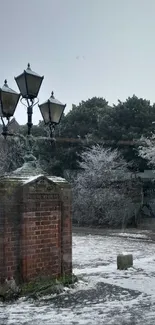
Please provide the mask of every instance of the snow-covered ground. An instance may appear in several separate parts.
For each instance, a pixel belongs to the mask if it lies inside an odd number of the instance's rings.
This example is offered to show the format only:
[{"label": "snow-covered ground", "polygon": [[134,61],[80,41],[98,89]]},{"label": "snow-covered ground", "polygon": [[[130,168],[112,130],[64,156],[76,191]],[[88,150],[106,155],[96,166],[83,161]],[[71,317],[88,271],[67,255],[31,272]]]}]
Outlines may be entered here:
[{"label": "snow-covered ground", "polygon": [[[155,243],[144,240],[147,238],[142,236],[140,241],[139,236],[128,239],[125,234],[121,237],[75,234],[73,237],[73,253],[74,273],[78,275],[80,280],[74,289],[67,291],[59,296],[43,299],[37,302],[21,300],[12,304],[0,305],[0,325],[47,325],[51,324],[56,325],[99,325],[103,324],[108,325],[133,325],[137,324],[154,325],[155,321]],[[126,271],[118,271],[116,265],[116,260],[117,254],[126,252],[132,253],[134,257],[134,267]]]},{"label": "snow-covered ground", "polygon": [[149,240],[149,236],[148,235],[150,234],[136,233],[131,233],[127,232],[129,233],[123,232],[118,232],[116,233],[114,232],[109,235],[113,236],[117,236],[118,238],[118,236],[127,238],[140,239],[144,239]]}]

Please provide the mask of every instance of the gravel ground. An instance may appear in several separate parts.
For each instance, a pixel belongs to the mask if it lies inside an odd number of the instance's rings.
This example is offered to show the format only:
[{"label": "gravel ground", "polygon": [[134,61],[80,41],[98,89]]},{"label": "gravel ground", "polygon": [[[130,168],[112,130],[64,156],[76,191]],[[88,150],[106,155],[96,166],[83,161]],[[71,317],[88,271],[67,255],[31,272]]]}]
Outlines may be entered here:
[{"label": "gravel ground", "polygon": [[[50,325],[48,324],[59,325],[98,325],[103,324],[108,325],[132,325],[137,324],[154,325],[155,321],[155,245],[152,240],[149,232],[137,232],[123,233],[119,231],[106,233],[98,234],[90,230],[87,232],[78,232],[74,230],[73,241],[73,254],[74,272],[80,279],[75,288],[70,290],[66,289],[64,293],[58,296],[45,297],[39,301],[26,301],[22,299],[12,304],[0,304],[0,324],[5,325]],[[122,252],[129,252],[133,254],[134,258],[134,267],[126,271],[117,271],[116,264],[116,256]]]}]

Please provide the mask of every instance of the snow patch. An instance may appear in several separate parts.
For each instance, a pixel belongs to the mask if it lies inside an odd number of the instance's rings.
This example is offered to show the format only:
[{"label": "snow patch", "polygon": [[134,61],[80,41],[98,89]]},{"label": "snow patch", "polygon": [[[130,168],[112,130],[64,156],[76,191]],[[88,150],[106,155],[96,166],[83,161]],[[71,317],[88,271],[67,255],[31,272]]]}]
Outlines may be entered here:
[{"label": "snow patch", "polygon": [[147,235],[138,233],[139,234],[131,233],[119,232],[121,233],[112,233],[109,235],[123,237],[128,238],[143,239],[148,239],[148,236]]},{"label": "snow patch", "polygon": [[25,184],[27,184],[36,180],[41,177],[43,177],[43,175],[35,175],[37,176],[32,176],[28,178],[28,179],[23,182]]}]

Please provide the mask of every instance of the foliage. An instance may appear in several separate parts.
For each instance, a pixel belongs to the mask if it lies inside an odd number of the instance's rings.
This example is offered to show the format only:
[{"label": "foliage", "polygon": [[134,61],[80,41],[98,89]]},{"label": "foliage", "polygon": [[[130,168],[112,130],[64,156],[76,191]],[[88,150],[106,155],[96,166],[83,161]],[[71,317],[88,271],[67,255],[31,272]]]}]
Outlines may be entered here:
[{"label": "foliage", "polygon": [[[123,102],[119,100],[117,105],[109,106],[107,101],[103,98],[94,97],[85,101],[81,101],[78,105],[73,105],[72,109],[65,115],[63,115],[60,123],[55,130],[55,136],[62,138],[62,142],[56,141],[58,142],[52,144],[48,141],[42,140],[49,135],[48,128],[44,126],[44,122],[40,121],[38,125],[34,125],[32,131],[33,137],[38,140],[33,142],[33,150],[42,167],[46,172],[63,176],[66,169],[74,170],[79,168],[77,163],[79,154],[84,150],[84,145],[82,141],[85,140],[88,149],[91,143],[98,143],[108,139],[114,141],[117,145],[111,147],[119,150],[126,161],[130,164],[131,170],[140,170],[147,169],[147,160],[142,157],[137,150],[136,146],[123,146],[118,148],[117,141],[122,140],[131,140],[140,139],[142,134],[145,137],[150,137],[154,129],[153,121],[155,121],[155,105],[151,105],[149,101],[145,99],[139,98],[134,95],[134,96],[128,98]],[[16,168],[21,163],[23,154],[19,153],[16,160],[16,153],[21,151],[19,150],[20,145],[15,144],[13,139],[9,140],[10,146],[16,147],[12,150],[1,147],[2,154],[0,166],[3,166],[3,170],[10,171]],[[20,127],[19,133],[21,142],[22,140],[22,135],[25,139],[27,132],[27,125],[21,126]],[[66,143],[63,138],[73,138],[73,143]],[[74,142],[74,139],[81,139],[81,142]],[[3,159],[6,154],[8,158]]]},{"label": "foliage", "polygon": [[[44,137],[42,136],[47,136],[47,132],[43,122],[40,121],[38,124],[39,125],[33,125],[32,130],[33,130],[32,133],[34,137],[40,137],[38,136]],[[21,125],[19,130],[19,134],[23,135],[25,138],[27,135],[27,125]]]},{"label": "foliage", "polygon": [[143,143],[143,145],[139,146],[139,156],[148,161],[148,165],[150,165],[153,169],[155,166],[155,135],[153,134],[150,138],[142,137],[141,140]]},{"label": "foliage", "polygon": [[80,224],[117,226],[121,225],[125,226],[126,224],[130,223],[135,214],[138,213],[141,204],[140,200],[135,204],[129,194],[132,190],[131,175],[127,168],[127,163],[121,157],[117,150],[113,150],[103,148],[100,146],[94,146],[81,154],[82,161],[79,164],[82,169],[73,180],[73,218],[74,222],[78,222]]},{"label": "foliage", "polygon": [[117,141],[122,139],[127,140],[139,139],[143,135],[150,135],[154,128],[151,122],[155,120],[155,105],[151,106],[149,101],[145,99],[139,98],[134,95],[131,97],[129,97],[123,102],[119,100],[117,105],[113,105],[113,107],[110,107],[105,99],[101,98],[94,97],[85,101],[80,102],[79,105],[73,105],[72,109],[67,115],[63,117],[59,127],[59,136],[70,137],[75,138],[79,137],[83,138],[91,136],[101,139],[117,140]]},{"label": "foliage", "polygon": [[98,133],[100,121],[100,117],[105,115],[108,108],[108,104],[106,100],[102,98],[93,97],[92,99],[88,99],[87,101],[82,101],[78,106],[74,105],[73,104],[72,109],[62,120],[59,129],[61,130],[59,134],[60,135],[64,137],[76,138],[81,137],[79,138],[84,138],[92,134],[98,136],[99,134]]},{"label": "foliage", "polygon": [[[150,136],[154,128],[153,121],[155,121],[155,105],[150,105],[149,101],[145,99],[139,98],[134,95],[134,96],[127,98],[125,102],[118,101],[118,104],[111,107],[109,106],[107,101],[103,98],[94,97],[85,101],[80,102],[79,105],[73,105],[72,110],[67,114],[63,116],[60,124],[56,127],[56,131],[55,133],[56,137],[77,139],[78,138],[87,140],[88,148],[91,141],[98,143],[99,141],[106,140],[113,140],[116,142],[120,140],[133,140],[140,139],[142,134],[145,136]],[[43,159],[48,170],[59,174],[63,175],[64,171],[70,167],[71,170],[77,168],[77,153],[82,152],[83,146],[78,144],[72,145],[68,144],[68,146],[63,143],[62,145],[56,144],[55,150],[49,144],[41,148],[41,143],[39,149],[42,153],[45,159]],[[136,146],[122,146],[119,150],[127,162],[132,163],[132,170],[142,170],[147,168],[146,160],[139,156]],[[40,122],[37,130],[40,128],[42,134],[46,132],[42,122]],[[37,137],[36,128],[34,131],[36,135]],[[51,153],[54,150],[54,155]]]},{"label": "foliage", "polygon": [[118,101],[118,105],[115,105],[111,115],[112,119],[112,125],[110,125],[111,131],[111,138],[118,140],[122,139],[127,140],[140,139],[142,135],[146,136],[150,136],[154,128],[152,123],[155,119],[155,105],[151,106],[149,101],[145,99],[139,98],[134,95],[128,98],[125,102]]},{"label": "foliage", "polygon": [[13,137],[5,139],[1,136],[0,139],[0,175],[2,175],[5,173],[10,172],[21,166],[23,162],[23,159],[25,150],[25,146],[26,146],[24,137]]},{"label": "foliage", "polygon": [[65,169],[68,169],[73,170],[78,168],[77,163],[78,154],[82,149],[82,145],[80,144],[76,146],[72,144],[57,142],[50,141],[50,139],[47,139],[39,137],[40,138],[36,138],[35,144],[33,150],[33,152],[37,159],[38,159],[43,170],[51,175],[61,176],[65,175],[64,174]]}]

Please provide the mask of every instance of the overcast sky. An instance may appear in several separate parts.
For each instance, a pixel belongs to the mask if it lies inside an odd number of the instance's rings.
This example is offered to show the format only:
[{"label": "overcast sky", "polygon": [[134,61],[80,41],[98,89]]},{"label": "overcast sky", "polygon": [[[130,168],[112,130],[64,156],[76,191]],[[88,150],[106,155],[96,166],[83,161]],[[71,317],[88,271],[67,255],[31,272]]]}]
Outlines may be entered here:
[{"label": "overcast sky", "polygon": [[[0,0],[0,28],[1,32],[0,45],[0,82],[2,86],[6,77],[10,87],[17,90],[14,78],[24,70],[29,62],[34,71],[45,76],[39,96],[40,103],[47,99],[53,89],[56,98],[67,104],[66,112],[71,109],[73,103],[77,104],[82,100],[97,96],[105,97],[111,105],[119,99],[123,100],[134,94],[151,100],[151,102],[155,102],[155,0],[6,0]],[[20,104],[19,105],[15,116],[20,123],[27,123],[26,108]],[[33,123],[37,123],[41,119],[37,105],[34,109]]]}]

